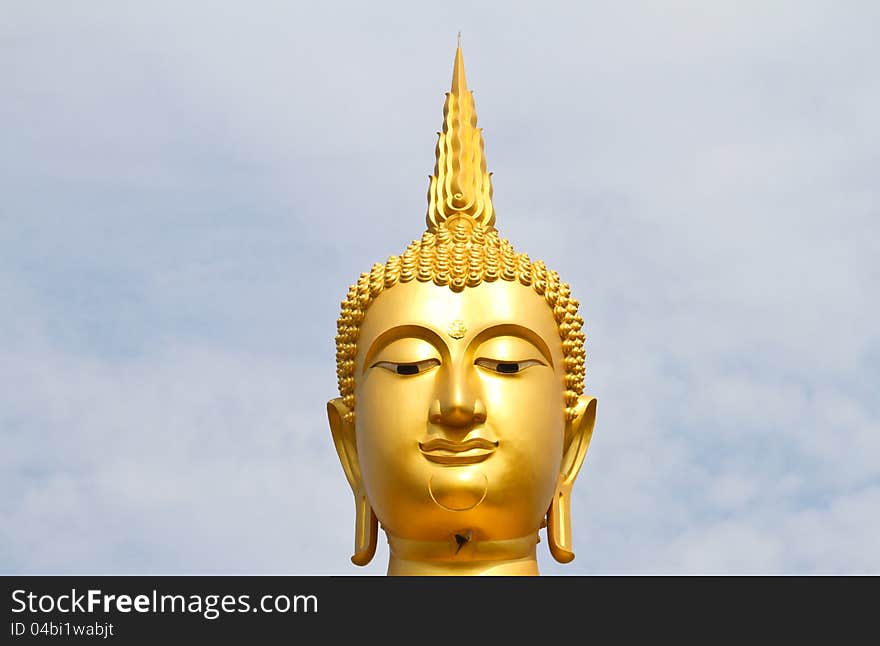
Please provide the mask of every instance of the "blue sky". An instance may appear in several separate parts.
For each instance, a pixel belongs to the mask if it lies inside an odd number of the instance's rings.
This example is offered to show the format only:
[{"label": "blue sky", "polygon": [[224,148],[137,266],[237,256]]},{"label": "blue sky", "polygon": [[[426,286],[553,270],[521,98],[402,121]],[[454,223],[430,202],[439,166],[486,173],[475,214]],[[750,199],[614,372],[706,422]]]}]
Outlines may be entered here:
[{"label": "blue sky", "polygon": [[459,29],[495,190],[498,229],[519,249],[557,269],[581,302],[588,335],[587,390],[600,399],[594,441],[574,491],[575,562],[559,567],[539,545],[541,571],[550,574],[663,573],[880,573],[880,306],[880,188],[880,47],[874,34],[880,11],[874,2],[616,2],[417,5],[413,3],[133,3],[43,4],[5,1],[0,8],[0,450],[0,571],[7,573],[203,573],[380,574],[388,559],[384,543],[368,568],[351,566],[353,504],[326,425],[325,402],[336,394],[333,338],[339,302],[357,275],[419,237],[424,227],[425,196]]}]

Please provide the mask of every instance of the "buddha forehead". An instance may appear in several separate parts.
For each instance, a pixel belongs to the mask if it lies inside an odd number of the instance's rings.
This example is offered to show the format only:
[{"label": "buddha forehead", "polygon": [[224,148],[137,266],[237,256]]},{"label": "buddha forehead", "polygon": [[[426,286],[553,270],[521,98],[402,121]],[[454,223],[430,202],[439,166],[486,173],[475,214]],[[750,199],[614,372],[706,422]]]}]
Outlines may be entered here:
[{"label": "buddha forehead", "polygon": [[382,292],[366,311],[361,327],[358,343],[357,366],[362,369],[365,354],[377,338],[390,329],[399,326],[417,326],[429,329],[451,346],[460,345],[464,347],[476,336],[485,330],[496,326],[513,324],[530,332],[541,339],[550,351],[554,366],[562,366],[562,345],[552,311],[544,299],[531,288],[512,281],[487,282],[456,292],[445,286],[438,286],[430,282],[413,282],[399,284]]}]

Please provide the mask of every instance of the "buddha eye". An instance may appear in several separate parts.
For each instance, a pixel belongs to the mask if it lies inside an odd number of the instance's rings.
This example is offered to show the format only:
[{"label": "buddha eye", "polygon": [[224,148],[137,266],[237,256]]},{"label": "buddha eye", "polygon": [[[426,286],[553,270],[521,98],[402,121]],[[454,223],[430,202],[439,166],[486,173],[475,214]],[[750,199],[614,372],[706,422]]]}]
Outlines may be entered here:
[{"label": "buddha eye", "polygon": [[506,361],[484,358],[477,358],[473,364],[501,374],[516,374],[530,367],[537,365],[547,365],[542,362],[537,360]]},{"label": "buddha eye", "polygon": [[402,363],[386,361],[381,361],[374,364],[370,367],[380,367],[400,375],[417,375],[440,365],[440,361],[435,358],[429,359],[417,362],[402,362]]}]

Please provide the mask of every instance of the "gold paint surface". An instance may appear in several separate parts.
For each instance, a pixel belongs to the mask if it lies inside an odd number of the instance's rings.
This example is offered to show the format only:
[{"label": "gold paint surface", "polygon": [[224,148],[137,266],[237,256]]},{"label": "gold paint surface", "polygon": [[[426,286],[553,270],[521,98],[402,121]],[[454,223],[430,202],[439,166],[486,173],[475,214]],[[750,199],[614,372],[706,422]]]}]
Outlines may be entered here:
[{"label": "gold paint surface", "polygon": [[431,177],[428,196],[429,204],[426,218],[428,231],[435,232],[440,224],[461,217],[467,226],[477,223],[491,227],[496,220],[492,202],[491,176],[486,171],[482,131],[478,129],[473,94],[467,87],[462,51],[460,45],[456,50],[451,91],[447,93],[444,108],[443,130],[438,135],[434,173]]},{"label": "gold paint surface", "polygon": [[546,525],[549,549],[561,563],[572,559],[570,502],[573,483],[585,458],[595,419],[595,398],[583,395],[585,367],[583,321],[568,285],[542,263],[516,251],[496,230],[490,176],[486,173],[482,140],[459,46],[455,54],[452,89],[447,95],[428,199],[427,231],[401,254],[376,265],[348,290],[337,326],[337,369],[340,397],[328,402],[328,415],[335,445],[356,501],[355,563],[363,565],[373,557],[379,525],[386,532],[391,550],[388,574],[538,574],[535,550],[538,530]]}]

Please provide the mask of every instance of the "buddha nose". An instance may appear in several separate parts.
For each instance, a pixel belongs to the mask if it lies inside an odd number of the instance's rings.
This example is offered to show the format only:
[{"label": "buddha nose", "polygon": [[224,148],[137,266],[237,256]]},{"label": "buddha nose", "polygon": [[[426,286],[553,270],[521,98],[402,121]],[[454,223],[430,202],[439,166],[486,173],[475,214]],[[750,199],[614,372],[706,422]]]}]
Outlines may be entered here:
[{"label": "buddha nose", "polygon": [[486,422],[486,409],[479,397],[479,386],[473,366],[459,361],[450,363],[443,368],[436,383],[435,398],[430,408],[429,419],[430,423],[450,428],[463,428]]},{"label": "buddha nose", "polygon": [[469,402],[462,398],[457,399],[451,399],[443,402],[439,399],[435,399],[431,407],[429,418],[431,423],[449,427],[458,428],[469,427],[486,421],[486,411],[483,402],[478,398],[474,398]]}]

